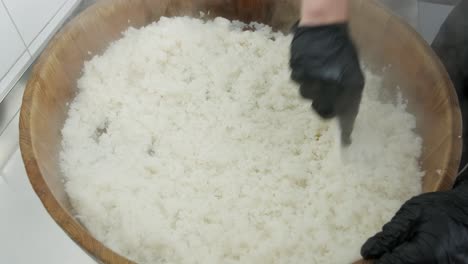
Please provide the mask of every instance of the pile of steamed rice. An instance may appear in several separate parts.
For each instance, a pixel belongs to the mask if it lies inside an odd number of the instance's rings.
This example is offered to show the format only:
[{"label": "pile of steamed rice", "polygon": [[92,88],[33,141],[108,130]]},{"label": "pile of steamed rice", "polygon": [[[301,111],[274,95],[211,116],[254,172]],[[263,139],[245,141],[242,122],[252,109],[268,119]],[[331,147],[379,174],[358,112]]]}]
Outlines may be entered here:
[{"label": "pile of steamed rice", "polygon": [[358,259],[360,246],[371,235],[381,229],[406,199],[421,192],[420,180],[422,175],[418,163],[422,140],[414,133],[415,117],[406,112],[404,102],[384,103],[377,100],[382,90],[379,77],[367,72],[367,84],[353,136],[353,145],[340,156],[334,123],[324,122],[311,111],[309,102],[301,99],[296,85],[290,81],[288,61],[291,36],[275,32],[269,27],[254,23],[249,26],[257,31],[243,31],[246,25],[220,18],[208,22],[191,18],[161,18],[159,22],[137,30],[131,28],[102,54],[85,63],[83,75],[78,82],[79,93],[70,105],[69,114],[63,129],[61,164],[66,180],[66,189],[78,218],[96,238],[115,251],[139,263],[190,263],[209,264],[232,263],[349,263]]}]

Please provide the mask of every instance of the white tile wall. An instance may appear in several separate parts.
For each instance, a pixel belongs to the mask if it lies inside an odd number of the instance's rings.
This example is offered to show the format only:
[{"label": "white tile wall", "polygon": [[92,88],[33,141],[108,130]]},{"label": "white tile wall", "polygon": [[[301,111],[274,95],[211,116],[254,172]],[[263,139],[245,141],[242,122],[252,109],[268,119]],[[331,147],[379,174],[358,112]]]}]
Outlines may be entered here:
[{"label": "white tile wall", "polygon": [[0,0],[0,103],[2,101],[25,70],[39,54],[42,49],[58,28],[71,13],[80,2],[80,0]]},{"label": "white tile wall", "polygon": [[2,0],[14,21],[27,46],[33,41],[61,7],[66,0]]},{"label": "white tile wall", "polygon": [[[3,100],[17,81],[22,73],[25,71],[32,59],[30,54],[26,51],[23,52],[23,53],[11,67],[8,73],[2,78],[0,78],[0,102]],[[2,52],[1,50],[0,48],[0,52]]]},{"label": "white tile wall", "polygon": [[98,264],[90,257],[66,235],[64,231],[55,223],[47,212],[34,192],[28,180],[20,154],[18,149],[2,171],[0,169],[0,182],[0,211],[5,212],[0,219],[0,263],[9,264],[29,264],[33,263],[44,264]]},{"label": "white tile wall", "polygon": [[[31,42],[28,48],[29,52],[33,57],[37,55],[48,42],[49,38],[52,36],[58,25],[62,24],[66,20],[77,5],[80,2],[76,0],[66,0],[54,17],[50,19],[50,20],[42,30],[38,36]],[[58,0],[53,0],[56,1]]]},{"label": "white tile wall", "polygon": [[[0,41],[1,45],[0,52],[0,80],[10,71],[13,66],[26,50],[26,48],[9,16],[4,6],[0,3]],[[2,85],[0,88],[0,95],[4,93],[6,86]],[[0,102],[2,98],[0,98]]]}]

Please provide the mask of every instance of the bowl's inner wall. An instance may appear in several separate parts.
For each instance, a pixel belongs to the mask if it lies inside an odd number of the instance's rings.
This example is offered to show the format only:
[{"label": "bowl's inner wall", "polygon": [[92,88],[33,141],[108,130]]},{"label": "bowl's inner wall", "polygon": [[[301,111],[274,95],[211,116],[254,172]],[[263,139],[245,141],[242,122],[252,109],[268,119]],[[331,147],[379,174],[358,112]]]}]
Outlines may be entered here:
[{"label": "bowl's inner wall", "polygon": [[[200,11],[207,13],[210,17],[221,16],[246,22],[257,21],[268,24],[279,30],[287,31],[298,18],[299,0],[202,0],[192,1],[186,0],[110,0],[99,2],[73,20],[54,39],[44,53],[36,66],[24,98],[30,98],[30,104],[23,104],[29,111],[29,119],[25,120],[31,140],[32,151],[40,172],[46,184],[43,190],[36,187],[36,191],[46,205],[47,187],[60,205],[71,215],[72,209],[65,192],[59,162],[59,154],[61,142],[61,130],[67,115],[67,104],[72,101],[76,91],[76,81],[80,76],[84,61],[103,52],[109,43],[120,38],[122,32],[130,26],[138,28],[157,20],[162,16],[188,15],[199,16]],[[460,155],[460,119],[457,100],[454,91],[446,73],[434,55],[415,33],[373,1],[367,0],[354,0],[352,4],[352,14],[351,27],[353,35],[362,56],[368,65],[377,72],[385,66],[392,65],[383,73],[385,85],[393,90],[398,83],[404,96],[408,101],[408,110],[417,116],[417,131],[425,142],[420,164],[426,173],[423,183],[423,191],[431,191],[450,187],[457,169]],[[31,178],[33,186],[37,187],[36,179]]]}]

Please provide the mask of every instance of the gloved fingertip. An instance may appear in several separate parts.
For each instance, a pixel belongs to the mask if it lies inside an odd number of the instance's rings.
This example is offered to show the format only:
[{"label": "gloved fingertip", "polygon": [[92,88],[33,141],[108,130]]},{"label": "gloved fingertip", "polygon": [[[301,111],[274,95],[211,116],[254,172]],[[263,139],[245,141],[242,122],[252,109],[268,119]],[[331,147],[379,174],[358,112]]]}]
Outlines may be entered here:
[{"label": "gloved fingertip", "polygon": [[306,99],[312,100],[316,99],[314,97],[314,94],[312,90],[304,85],[301,85],[299,89],[300,96]]},{"label": "gloved fingertip", "polygon": [[391,252],[396,248],[407,240],[408,236],[412,233],[412,229],[419,216],[419,210],[413,207],[410,202],[406,202],[389,223],[385,224],[381,232],[370,238],[364,244],[361,249],[361,255],[365,258],[379,258],[385,254]]},{"label": "gloved fingertip", "polygon": [[297,83],[301,83],[304,78],[305,73],[303,69],[301,67],[297,67],[291,66],[292,70],[291,75],[291,79]]},{"label": "gloved fingertip", "polygon": [[334,118],[336,115],[335,111],[334,111],[333,107],[326,105],[328,106],[321,105],[315,102],[317,102],[318,101],[314,101],[312,105],[312,108],[321,118],[326,120]]},{"label": "gloved fingertip", "polygon": [[380,234],[378,234],[368,239],[361,248],[361,256],[366,259],[373,259],[378,258],[387,252],[387,250],[379,245],[378,241],[379,241]]},{"label": "gloved fingertip", "polygon": [[350,146],[352,142],[351,137],[348,135],[342,135],[341,138],[341,143],[342,147],[344,147],[345,148]]}]

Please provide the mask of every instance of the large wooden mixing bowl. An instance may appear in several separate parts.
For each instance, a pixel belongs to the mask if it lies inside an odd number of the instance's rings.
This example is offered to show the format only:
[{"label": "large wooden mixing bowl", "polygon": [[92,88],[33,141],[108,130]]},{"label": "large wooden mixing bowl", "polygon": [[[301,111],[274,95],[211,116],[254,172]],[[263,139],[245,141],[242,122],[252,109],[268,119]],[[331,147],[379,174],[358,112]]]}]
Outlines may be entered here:
[{"label": "large wooden mixing bowl", "polygon": [[[161,16],[198,15],[200,11],[210,11],[210,16],[219,16],[246,21],[257,21],[269,24],[279,30],[286,30],[299,18],[298,0],[107,0],[98,2],[70,22],[50,43],[36,65],[24,95],[20,123],[20,143],[22,155],[29,178],[35,191],[52,217],[66,232],[69,236],[88,252],[104,263],[132,263],[125,258],[117,254],[95,239],[72,214],[72,208],[64,190],[63,178],[59,165],[59,151],[61,147],[61,130],[67,115],[67,105],[75,97],[77,80],[80,76],[84,61],[89,60],[93,54],[99,54],[113,41],[121,37],[121,32],[130,26],[140,27],[155,21]],[[420,164],[426,173],[422,185],[425,192],[451,188],[459,164],[461,144],[461,120],[457,98],[447,73],[428,45],[406,24],[391,14],[373,0],[357,0],[352,2],[352,32],[364,59],[373,69],[378,70],[384,66],[392,65],[382,72],[387,87],[394,88],[398,84],[409,103],[409,110],[417,116],[417,130],[425,142]]]}]

